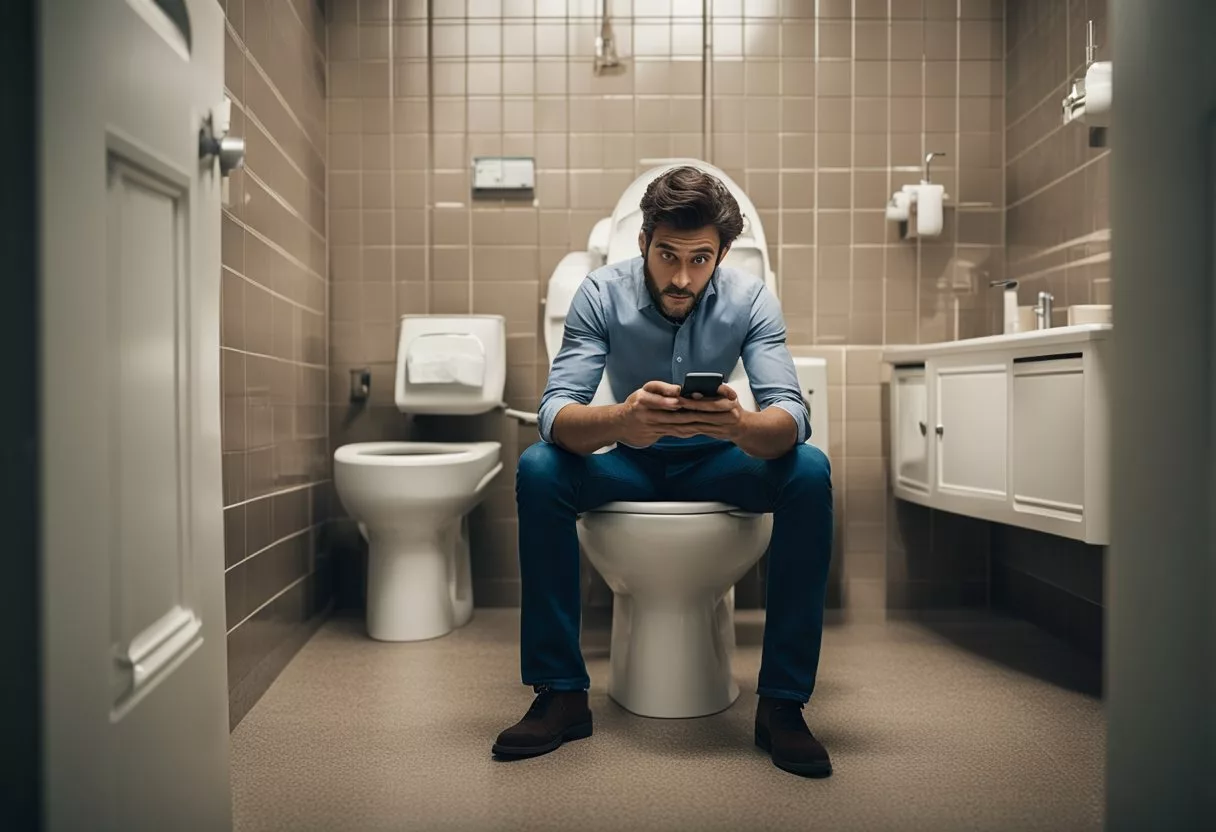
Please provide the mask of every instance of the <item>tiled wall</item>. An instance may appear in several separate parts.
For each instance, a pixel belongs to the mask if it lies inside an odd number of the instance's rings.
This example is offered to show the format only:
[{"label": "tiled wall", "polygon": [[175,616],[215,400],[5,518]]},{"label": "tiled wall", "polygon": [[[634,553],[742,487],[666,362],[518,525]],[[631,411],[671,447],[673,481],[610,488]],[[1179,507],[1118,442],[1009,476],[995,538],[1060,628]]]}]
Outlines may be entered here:
[{"label": "tiled wall", "polygon": [[328,459],[326,398],[328,319],[325,190],[326,186],[325,31],[323,16],[312,0],[226,0],[227,28],[225,86],[234,103],[232,133],[247,140],[246,168],[233,174],[222,229],[222,343],[224,512],[230,713],[234,725],[264,691],[311,628],[309,624],[329,601],[329,571],[320,546],[320,530],[329,513],[330,468]]},{"label": "tiled wall", "polygon": [[[714,3],[713,130],[710,156],[743,184],[762,212],[774,246],[791,343],[851,345],[934,341],[983,332],[986,282],[1001,273],[1002,247],[1002,2],[943,0],[845,0],[813,2],[736,2]],[[898,240],[897,226],[884,220],[885,202],[903,185],[919,181],[926,152],[947,153],[933,162],[932,180],[944,184],[950,199],[944,234],[921,244]]]},{"label": "tiled wall", "polygon": [[[713,2],[710,130],[703,142],[702,0],[611,0],[621,70],[595,77],[592,70],[597,4],[594,0],[432,0],[391,0],[334,0],[329,15],[330,238],[332,287],[330,443],[411,437],[494,438],[503,441],[508,467],[536,434],[495,417],[410,421],[393,407],[391,389],[397,316],[406,313],[498,312],[508,317],[508,403],[533,411],[547,374],[539,307],[551,269],[566,252],[585,248],[588,233],[650,157],[706,156],[740,182],[760,208],[778,277],[792,345],[815,347],[834,362],[833,450],[839,524],[835,601],[880,608],[885,590],[888,513],[884,482],[885,432],[878,345],[986,334],[989,280],[1004,275],[1003,3],[997,0],[721,0]],[[518,597],[512,476],[505,472],[474,519],[474,575],[478,604],[514,603]],[[932,171],[950,195],[944,235],[927,242],[903,241],[882,213],[891,192],[920,178],[924,153],[945,151]],[[537,171],[536,204],[470,200],[469,171],[472,156],[535,155]],[[359,407],[347,404],[350,368],[372,369],[372,401]]]},{"label": "tiled wall", "polygon": [[[1110,302],[1109,148],[1089,147],[1089,130],[1079,122],[1063,126],[1061,104],[1074,79],[1083,76],[1085,64],[1086,22],[1095,21],[1099,60],[1110,60],[1107,0],[1023,0],[1008,3],[1006,49],[1006,220],[1008,276],[1020,278],[1019,297],[1021,305],[1033,305],[1039,291],[1050,291],[1055,297],[1056,325],[1065,323],[1067,305]],[[993,325],[999,324],[999,304],[993,304]]]}]

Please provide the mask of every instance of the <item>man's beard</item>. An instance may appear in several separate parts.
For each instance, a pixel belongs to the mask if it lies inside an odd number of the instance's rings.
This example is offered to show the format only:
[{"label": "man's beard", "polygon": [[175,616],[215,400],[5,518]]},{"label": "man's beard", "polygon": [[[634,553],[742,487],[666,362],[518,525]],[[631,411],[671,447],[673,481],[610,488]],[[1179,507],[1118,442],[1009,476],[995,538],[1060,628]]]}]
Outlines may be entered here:
[{"label": "man's beard", "polygon": [[[659,291],[647,264],[644,259],[643,265],[644,277],[647,289],[651,296],[656,308],[665,318],[674,323],[682,323],[694,309],[698,306],[705,289],[695,296],[690,292],[678,290],[671,287],[663,291]],[[674,314],[669,313],[665,308],[662,301],[665,296],[673,298],[693,298],[693,302],[689,304],[686,311]]]}]

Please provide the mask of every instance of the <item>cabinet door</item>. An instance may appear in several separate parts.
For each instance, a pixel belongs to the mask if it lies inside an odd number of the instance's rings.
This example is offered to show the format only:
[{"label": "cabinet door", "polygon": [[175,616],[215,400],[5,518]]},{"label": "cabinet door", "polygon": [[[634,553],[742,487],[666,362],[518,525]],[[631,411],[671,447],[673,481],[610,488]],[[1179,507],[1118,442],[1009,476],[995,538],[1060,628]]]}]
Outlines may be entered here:
[{"label": "cabinet door", "polygon": [[942,508],[964,510],[963,506],[978,500],[989,502],[1007,499],[1007,472],[1008,372],[1006,363],[997,364],[938,367],[936,381],[936,489],[943,498]]},{"label": "cabinet door", "polygon": [[1080,523],[1084,518],[1085,486],[1085,392],[1082,357],[1078,355],[1050,360],[1015,361],[1012,436],[1012,472],[1014,507],[1016,511],[1041,516],[1044,530],[1055,531],[1053,520],[1066,525]]},{"label": "cabinet door", "polygon": [[928,495],[930,482],[929,454],[928,396],[924,368],[911,369],[896,369],[893,374],[891,397],[893,412],[891,421],[892,439],[892,467],[893,485],[898,495]]}]

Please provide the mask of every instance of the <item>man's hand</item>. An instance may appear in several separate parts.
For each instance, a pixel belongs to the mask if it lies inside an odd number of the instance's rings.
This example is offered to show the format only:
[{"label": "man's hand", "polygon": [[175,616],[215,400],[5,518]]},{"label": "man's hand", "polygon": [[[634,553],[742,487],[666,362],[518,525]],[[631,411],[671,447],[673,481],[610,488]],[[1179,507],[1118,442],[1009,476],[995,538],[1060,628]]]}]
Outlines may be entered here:
[{"label": "man's hand", "polygon": [[719,388],[720,399],[681,398],[679,386],[659,381],[651,381],[635,392],[623,403],[621,442],[634,447],[648,447],[664,436],[683,438],[705,435],[721,439],[732,440],[746,415],[738,403],[737,393],[725,384]]},{"label": "man's hand", "polygon": [[722,383],[718,390],[718,398],[708,399],[697,393],[691,398],[679,398],[680,404],[686,414],[693,414],[693,420],[679,427],[679,432],[671,435],[683,437],[703,435],[722,440],[736,442],[749,415],[739,404],[737,392],[727,385]]},{"label": "man's hand", "polygon": [[693,420],[676,427],[670,435],[684,437],[703,435],[733,443],[749,455],[763,459],[777,458],[790,450],[797,437],[797,424],[789,413],[777,407],[771,407],[759,412],[744,410],[739,403],[736,391],[724,384],[719,387],[719,398],[706,400],[695,393],[693,399],[680,399],[684,412],[693,415]]}]

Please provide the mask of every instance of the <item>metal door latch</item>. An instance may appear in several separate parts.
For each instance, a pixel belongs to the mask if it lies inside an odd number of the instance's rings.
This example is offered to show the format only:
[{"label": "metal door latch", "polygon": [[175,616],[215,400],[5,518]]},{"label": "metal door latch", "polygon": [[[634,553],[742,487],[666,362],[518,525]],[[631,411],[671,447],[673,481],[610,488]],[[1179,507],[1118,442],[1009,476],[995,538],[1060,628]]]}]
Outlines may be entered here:
[{"label": "metal door latch", "polygon": [[219,158],[221,176],[227,177],[233,171],[243,167],[245,156],[245,142],[243,138],[228,136],[231,126],[231,100],[226,97],[222,101],[204,121],[199,132],[199,158],[204,161],[212,157]]}]

